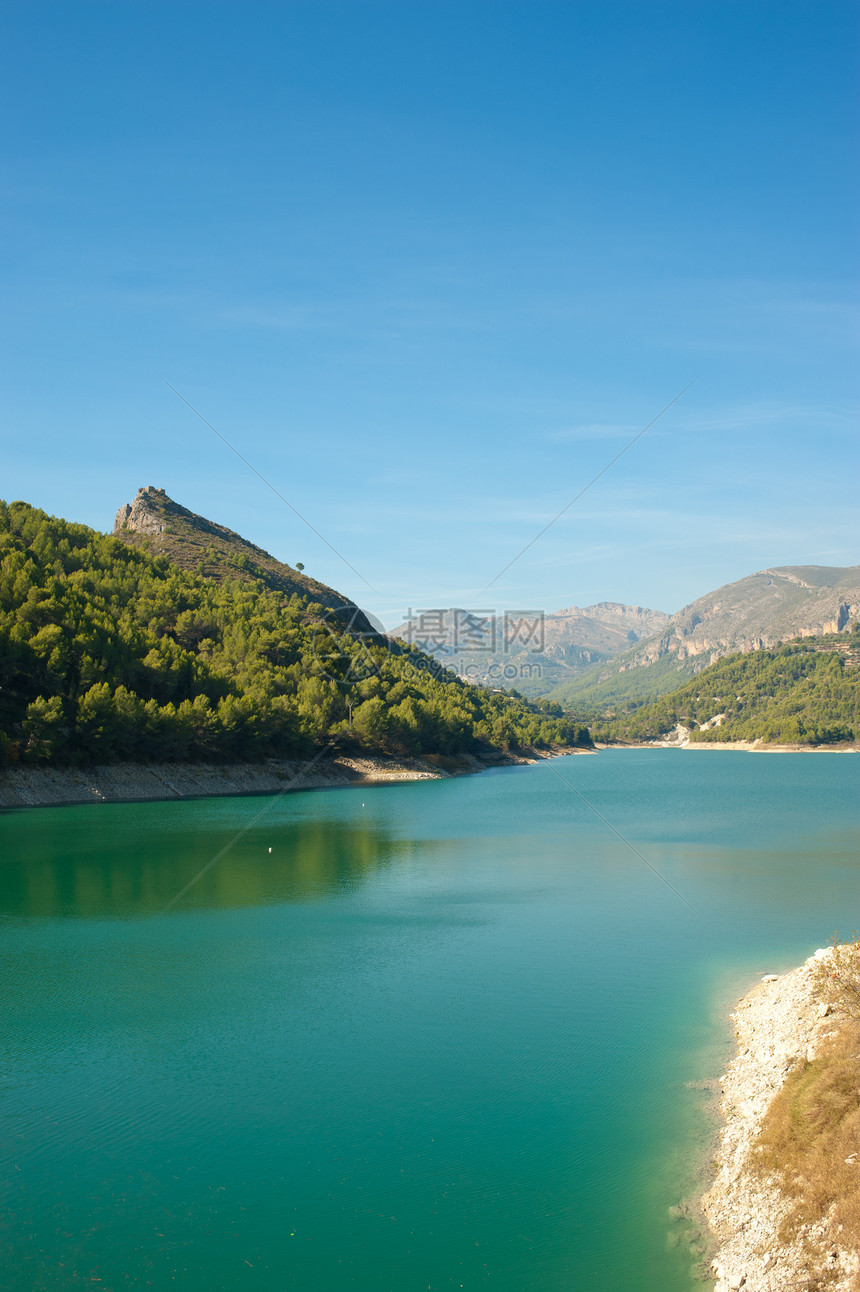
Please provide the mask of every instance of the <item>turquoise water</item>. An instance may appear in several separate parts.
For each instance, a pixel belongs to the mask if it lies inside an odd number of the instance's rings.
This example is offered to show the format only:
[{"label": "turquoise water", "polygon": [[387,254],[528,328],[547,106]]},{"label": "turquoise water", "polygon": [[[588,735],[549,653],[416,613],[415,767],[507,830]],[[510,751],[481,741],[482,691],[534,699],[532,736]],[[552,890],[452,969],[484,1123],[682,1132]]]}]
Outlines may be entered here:
[{"label": "turquoise water", "polygon": [[[709,1133],[701,1095],[685,1083],[719,1074],[731,1048],[725,1010],[760,973],[788,969],[831,936],[858,926],[858,758],[841,754],[779,755],[625,750],[439,782],[285,795],[172,908],[169,901],[267,802],[260,798],[77,807],[0,813],[0,918],[4,1022],[0,1044],[6,1286],[15,1292],[78,1287],[406,1292],[490,1288],[503,1292],[689,1292],[691,1254],[667,1220],[667,1207],[689,1188]],[[556,773],[567,778],[642,855],[634,854]]]}]

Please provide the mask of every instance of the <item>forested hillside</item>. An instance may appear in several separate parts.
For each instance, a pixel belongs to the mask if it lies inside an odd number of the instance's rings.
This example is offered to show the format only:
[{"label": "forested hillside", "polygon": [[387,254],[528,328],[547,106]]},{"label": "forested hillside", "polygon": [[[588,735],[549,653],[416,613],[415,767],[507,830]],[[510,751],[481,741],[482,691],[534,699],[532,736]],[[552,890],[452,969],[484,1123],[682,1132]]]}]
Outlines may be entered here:
[{"label": "forested hillside", "polygon": [[211,580],[88,528],[49,516],[24,503],[0,504],[0,762],[229,759],[253,760],[271,756],[308,756],[335,736],[342,747],[403,754],[426,752],[453,754],[587,741],[588,732],[515,698],[463,684],[419,652],[342,632],[334,613],[298,595],[289,596],[251,578]]},{"label": "forested hillside", "polygon": [[216,581],[258,582],[269,589],[289,597],[293,594],[336,611],[342,623],[359,627],[363,632],[372,631],[372,626],[363,613],[350,599],[303,573],[303,568],[287,565],[230,529],[195,513],[168,497],[165,490],[151,485],[140,488],[132,501],[117,511],[113,534],[127,544],[155,556],[163,556],[180,569]]},{"label": "forested hillside", "polygon": [[681,684],[701,671],[694,660],[678,660],[677,656],[664,654],[647,667],[621,667],[632,659],[632,650],[602,666],[592,667],[571,681],[550,691],[547,696],[567,710],[582,714],[588,722],[609,711],[624,711],[676,691]]},{"label": "forested hillside", "polygon": [[[591,728],[596,740],[654,740],[673,730],[679,723],[691,729],[691,740],[713,742],[741,740],[775,743],[822,744],[860,740],[860,630],[847,636],[835,635],[817,640],[790,643],[775,650],[764,650],[735,655],[716,662],[667,696],[628,712],[599,720]],[[705,731],[700,726],[715,722]]]}]

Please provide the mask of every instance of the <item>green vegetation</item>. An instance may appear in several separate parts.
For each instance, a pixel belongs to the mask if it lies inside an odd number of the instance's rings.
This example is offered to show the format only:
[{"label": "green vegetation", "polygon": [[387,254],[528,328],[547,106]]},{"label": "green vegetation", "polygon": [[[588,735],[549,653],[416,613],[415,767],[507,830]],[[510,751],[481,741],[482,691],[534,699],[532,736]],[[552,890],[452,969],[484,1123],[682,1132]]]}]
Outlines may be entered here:
[{"label": "green vegetation", "polygon": [[[729,656],[713,664],[670,694],[623,713],[608,715],[591,725],[595,740],[655,740],[680,724],[692,728],[691,739],[702,743],[760,739],[770,743],[824,744],[860,740],[860,669],[856,667],[855,636],[836,635],[791,643],[778,648]],[[706,731],[696,729],[720,714],[726,715],[721,724]]]},{"label": "green vegetation", "polygon": [[169,560],[18,503],[0,503],[0,762],[77,762],[126,760],[259,759],[270,756],[308,756],[335,737],[341,747],[405,755],[430,751],[444,755],[588,742],[587,730],[517,699],[464,684],[416,650],[384,643],[384,638],[345,634],[335,612],[294,593],[290,596],[246,575],[211,579],[174,566]]},{"label": "green vegetation", "polygon": [[575,709],[578,713],[595,717],[617,709],[654,700],[673,691],[685,680],[693,677],[701,668],[701,664],[692,659],[680,661],[676,655],[669,652],[648,666],[623,666],[642,648],[638,646],[608,661],[605,665],[593,666],[580,676],[554,688],[547,693],[550,698],[560,703],[568,710]]},{"label": "green vegetation", "polygon": [[[291,568],[233,531],[194,513],[169,498],[163,490],[151,486],[139,491],[135,502],[142,503],[151,523],[145,530],[136,529],[123,522],[113,533],[124,543],[155,556],[164,556],[174,565],[191,573],[219,581],[238,579],[245,582],[260,582],[273,591],[304,597],[328,607],[355,610],[349,600],[303,573],[303,562]],[[371,627],[365,621],[363,628]]]}]

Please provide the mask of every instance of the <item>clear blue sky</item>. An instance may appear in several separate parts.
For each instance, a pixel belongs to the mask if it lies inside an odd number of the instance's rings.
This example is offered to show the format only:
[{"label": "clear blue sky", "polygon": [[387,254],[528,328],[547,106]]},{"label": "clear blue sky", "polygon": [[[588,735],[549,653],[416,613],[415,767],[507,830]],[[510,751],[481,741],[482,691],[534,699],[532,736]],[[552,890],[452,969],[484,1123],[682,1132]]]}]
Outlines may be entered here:
[{"label": "clear blue sky", "polygon": [[[772,563],[858,563],[857,470],[857,4],[784,0],[522,2],[447,0],[48,4],[30,0],[3,8],[3,335],[5,405],[0,493],[103,529],[140,485],[150,483],[353,596],[391,625],[413,606],[547,608],[610,598],[673,610],[707,590]],[[692,378],[696,384],[487,594],[480,589]],[[177,387],[369,580],[372,593],[166,387]]]}]

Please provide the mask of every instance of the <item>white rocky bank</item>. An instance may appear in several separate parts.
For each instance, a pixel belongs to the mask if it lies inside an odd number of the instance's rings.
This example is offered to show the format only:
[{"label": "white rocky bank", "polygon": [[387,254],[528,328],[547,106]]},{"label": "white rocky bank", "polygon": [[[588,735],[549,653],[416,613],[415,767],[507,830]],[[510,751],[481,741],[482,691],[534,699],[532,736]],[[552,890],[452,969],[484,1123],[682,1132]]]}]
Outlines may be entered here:
[{"label": "white rocky bank", "polygon": [[[793,1067],[804,1058],[811,1060],[835,1023],[830,1008],[815,995],[815,969],[833,953],[826,948],[815,953],[803,966],[779,977],[770,974],[739,1002],[733,1017],[738,1044],[737,1054],[720,1082],[723,1125],[716,1162],[716,1180],[700,1202],[719,1246],[713,1264],[716,1292],[790,1292],[807,1286],[802,1273],[804,1262],[799,1242],[787,1247],[779,1241],[778,1232],[789,1205],[773,1179],[761,1180],[750,1168],[750,1154],[767,1109]],[[825,1221],[806,1237],[825,1249],[834,1280],[830,1285],[831,1292],[848,1292],[858,1267],[857,1255],[843,1249]]]}]

